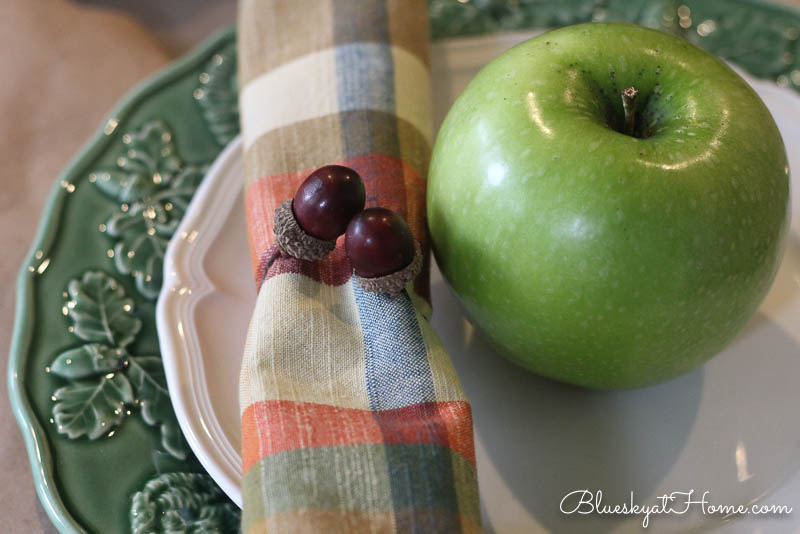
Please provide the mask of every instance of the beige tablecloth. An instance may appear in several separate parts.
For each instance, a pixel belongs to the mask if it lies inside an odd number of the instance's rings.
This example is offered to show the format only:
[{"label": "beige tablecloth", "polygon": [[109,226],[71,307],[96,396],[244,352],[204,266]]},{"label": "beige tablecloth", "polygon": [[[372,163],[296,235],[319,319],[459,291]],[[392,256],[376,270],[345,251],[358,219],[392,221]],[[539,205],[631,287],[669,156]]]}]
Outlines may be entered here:
[{"label": "beige tablecloth", "polygon": [[94,7],[61,0],[0,0],[0,151],[0,298],[0,367],[3,373],[0,388],[0,529],[10,534],[56,532],[37,499],[23,441],[9,406],[5,375],[14,314],[15,286],[16,275],[34,236],[46,197],[56,177],[94,132],[110,109],[131,86],[167,63],[220,26],[233,23],[235,16],[235,0],[220,2],[189,0],[171,1],[167,7],[154,0],[107,1],[93,0]]}]

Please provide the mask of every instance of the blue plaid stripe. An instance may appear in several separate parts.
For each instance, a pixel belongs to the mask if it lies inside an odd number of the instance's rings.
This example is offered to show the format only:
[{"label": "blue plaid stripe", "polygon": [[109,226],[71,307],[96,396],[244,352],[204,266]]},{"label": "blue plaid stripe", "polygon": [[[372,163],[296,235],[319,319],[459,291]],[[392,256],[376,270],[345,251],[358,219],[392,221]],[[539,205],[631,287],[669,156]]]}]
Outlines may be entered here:
[{"label": "blue plaid stripe", "polygon": [[366,359],[366,383],[371,410],[392,409],[436,400],[434,386],[426,349],[413,304],[405,293],[393,298],[385,294],[366,293],[354,279],[353,284],[355,299],[362,328]]}]

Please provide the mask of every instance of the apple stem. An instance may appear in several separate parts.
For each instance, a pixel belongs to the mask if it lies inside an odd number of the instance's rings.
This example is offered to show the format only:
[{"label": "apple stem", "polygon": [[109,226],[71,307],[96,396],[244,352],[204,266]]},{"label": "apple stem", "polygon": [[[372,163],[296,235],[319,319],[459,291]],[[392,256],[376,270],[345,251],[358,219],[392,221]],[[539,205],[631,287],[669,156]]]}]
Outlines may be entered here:
[{"label": "apple stem", "polygon": [[635,120],[635,107],[638,91],[633,87],[629,87],[622,90],[621,94],[623,106],[625,123],[624,127],[626,135],[634,136]]}]

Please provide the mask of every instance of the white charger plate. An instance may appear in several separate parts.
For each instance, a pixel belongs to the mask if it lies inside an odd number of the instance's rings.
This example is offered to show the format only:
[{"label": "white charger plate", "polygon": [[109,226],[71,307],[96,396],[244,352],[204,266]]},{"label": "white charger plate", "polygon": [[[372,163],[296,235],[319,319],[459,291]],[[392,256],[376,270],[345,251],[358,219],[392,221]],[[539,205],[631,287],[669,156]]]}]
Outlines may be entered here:
[{"label": "white charger plate", "polygon": [[[709,492],[710,503],[739,505],[757,502],[790,506],[798,510],[785,517],[703,515],[695,505],[687,515],[651,516],[649,531],[660,532],[800,533],[800,223],[792,223],[786,254],[771,291],[755,317],[733,344],[703,367],[667,383],[633,391],[606,393],[585,391],[539,378],[497,357],[474,330],[434,264],[432,268],[433,324],[451,355],[473,406],[480,492],[486,530],[501,533],[531,532],[609,533],[642,532],[642,516],[561,514],[558,504],[567,492],[584,489],[604,491],[603,501],[611,505],[629,501],[631,491],[637,504],[656,505],[656,496],[675,491]],[[166,254],[164,283],[157,309],[158,332],[171,398],[184,434],[205,468],[229,496],[241,506],[240,412],[238,406],[238,377],[245,335],[255,300],[243,209],[241,142],[237,139],[222,153],[204,181]],[[444,42],[432,48],[435,122],[438,126],[453,99],[485,63],[532,32]],[[792,169],[800,169],[800,96],[773,83],[748,79],[771,110],[784,137]],[[792,191],[793,212],[800,208],[800,196],[795,178]]]}]

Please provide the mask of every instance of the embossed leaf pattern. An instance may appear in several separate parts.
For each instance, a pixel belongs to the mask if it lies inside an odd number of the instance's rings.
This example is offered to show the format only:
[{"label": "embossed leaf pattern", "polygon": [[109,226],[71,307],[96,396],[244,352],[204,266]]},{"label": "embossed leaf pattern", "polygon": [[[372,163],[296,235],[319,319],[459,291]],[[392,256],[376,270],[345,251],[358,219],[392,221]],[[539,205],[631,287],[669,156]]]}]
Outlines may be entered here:
[{"label": "embossed leaf pattern", "polygon": [[83,341],[100,342],[110,346],[122,348],[126,346],[135,338],[141,327],[141,321],[131,315],[134,304],[117,281],[98,271],[87,271],[80,280],[74,279],[68,283],[68,294],[70,298],[64,307],[73,323],[73,333]]},{"label": "embossed leaf pattern", "polygon": [[221,146],[227,145],[239,132],[238,87],[236,67],[236,45],[232,43],[214,55],[200,74],[198,78],[198,84],[193,93],[194,97],[199,104],[204,118],[212,134]]},{"label": "embossed leaf pattern", "polygon": [[146,483],[143,489],[135,493],[130,511],[131,530],[133,534],[149,534],[157,532],[205,534],[228,533],[240,532],[240,510],[232,504],[207,474],[178,472],[162,474]]},{"label": "embossed leaf pattern", "polygon": [[57,389],[53,395],[53,419],[58,431],[74,439],[84,436],[96,439],[110,432],[138,407],[139,412],[146,423],[159,429],[163,448],[176,458],[186,459],[187,447],[179,428],[170,402],[160,356],[133,356],[124,348],[133,342],[141,327],[141,321],[134,316],[134,302],[127,295],[122,285],[112,277],[100,271],[88,271],[79,279],[73,279],[68,284],[67,301],[63,310],[72,322],[71,331],[86,344],[60,352],[49,368],[49,372],[69,382],[66,386]]},{"label": "embossed leaf pattern", "polygon": [[52,396],[55,403],[53,411],[55,423],[59,432],[65,434],[74,439],[85,435],[92,439],[97,439],[119,425],[125,415],[125,405],[132,403],[134,399],[131,384],[122,373],[110,373],[102,376],[97,380],[76,382],[58,389]]},{"label": "embossed leaf pattern", "polygon": [[205,175],[206,165],[185,164],[177,153],[169,130],[164,122],[156,120],[146,123],[138,129],[122,136],[123,153],[117,158],[115,168],[97,170],[88,177],[104,194],[120,202],[119,208],[110,216],[106,224],[106,232],[117,240],[113,249],[114,265],[120,273],[135,276],[137,290],[148,299],[156,298],[162,284],[163,259],[169,240],[177,228],[194,193]]},{"label": "embossed leaf pattern", "polygon": [[122,139],[124,151],[117,159],[115,169],[95,173],[96,185],[109,196],[125,203],[132,203],[151,196],[162,184],[167,183],[172,175],[181,169],[182,162],[176,155],[171,133],[162,121],[155,120],[147,123],[134,132],[123,134]]},{"label": "embossed leaf pattern", "polygon": [[756,76],[775,80],[778,85],[800,90],[800,30],[796,13],[789,7],[749,0],[728,0],[724,2],[710,2],[706,0],[563,0],[556,2],[549,0],[428,0],[432,38],[437,39],[502,31],[555,27],[591,21],[618,21],[631,22],[656,28],[679,35],[716,55],[732,62]]},{"label": "embossed leaf pattern", "polygon": [[136,280],[136,287],[143,296],[152,299],[157,297],[163,282],[163,260],[168,244],[168,239],[157,235],[148,235],[146,231],[140,232],[143,228],[133,227],[131,232],[115,245],[114,250],[115,258],[114,265],[120,273],[133,275]]},{"label": "embossed leaf pattern", "polygon": [[792,85],[796,89],[800,84],[800,58],[797,53],[800,44],[797,26],[797,20],[780,12],[767,9],[753,9],[752,5],[735,4],[725,6],[724,11],[715,3],[694,0],[686,3],[686,7],[690,9],[688,17],[683,19],[688,27],[682,30],[684,36],[694,43],[705,48],[745,69],[756,76],[775,80],[780,85]]},{"label": "embossed leaf pattern", "polygon": [[[591,20],[604,13],[608,0],[563,0],[556,2],[549,0],[520,0],[512,2],[505,0],[475,0],[467,2],[456,0],[429,0],[429,12],[431,20],[431,31],[433,39],[440,39],[448,37],[480,34],[503,30],[511,30],[531,28],[542,28],[567,25]],[[643,0],[625,0],[632,4],[633,9]]]},{"label": "embossed leaf pattern", "polygon": [[122,357],[125,353],[122,349],[112,348],[96,343],[90,343],[79,347],[62,352],[54,361],[50,368],[52,373],[62,378],[73,380],[89,378],[98,375],[105,374],[117,371],[123,361]]},{"label": "embossed leaf pattern", "polygon": [[168,391],[164,385],[165,380],[161,358],[153,356],[138,356],[129,358],[127,374],[132,382],[144,421],[149,425],[158,426],[160,430],[164,449],[177,458],[185,459],[187,453],[185,444],[182,434],[175,418]]}]

